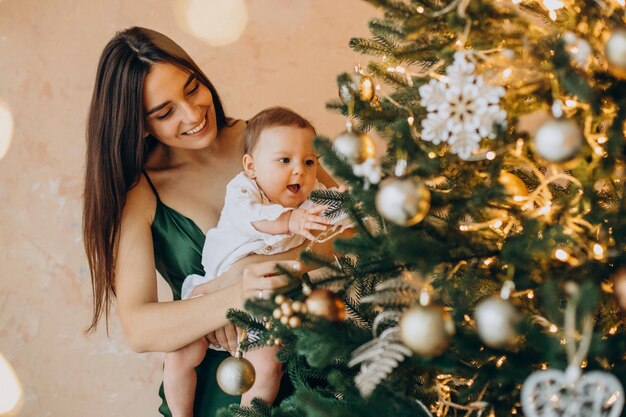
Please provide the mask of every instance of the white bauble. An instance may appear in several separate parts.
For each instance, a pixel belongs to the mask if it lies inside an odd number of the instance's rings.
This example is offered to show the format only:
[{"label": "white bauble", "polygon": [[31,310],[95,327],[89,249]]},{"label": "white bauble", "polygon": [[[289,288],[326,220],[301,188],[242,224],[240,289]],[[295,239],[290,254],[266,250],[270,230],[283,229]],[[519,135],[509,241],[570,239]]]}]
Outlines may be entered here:
[{"label": "white bauble", "polygon": [[534,140],[534,146],[538,155],[545,160],[551,162],[563,162],[572,158],[577,154],[583,142],[583,137],[579,126],[575,121],[567,119],[559,119],[557,120],[549,120],[540,127],[536,133]]},{"label": "white bauble", "polygon": [[621,28],[615,30],[611,35],[605,46],[605,52],[608,62],[612,65],[622,70],[626,69],[626,29]]},{"label": "white bauble", "polygon": [[515,307],[509,301],[505,300],[500,297],[494,296],[481,301],[476,308],[475,315],[478,333],[482,341],[488,346],[494,348],[501,348],[512,345],[516,340],[518,336],[516,330],[517,325],[519,321],[519,314]]},{"label": "white bauble", "polygon": [[388,178],[381,182],[375,201],[376,208],[381,215],[387,219],[401,226],[410,226],[419,223],[427,214],[430,208],[430,193],[426,186],[421,182],[417,182],[411,179]]},{"label": "white bauble", "polygon": [[375,154],[375,146],[373,141],[370,136],[364,133],[357,132],[349,128],[334,139],[333,144],[333,149],[340,155],[352,164],[360,164],[370,158],[373,158]]},{"label": "white bauble", "polygon": [[584,68],[589,65],[591,56],[593,51],[589,43],[584,39],[577,36],[573,32],[568,32],[564,34],[565,48],[570,56],[574,65],[580,68]]},{"label": "white bauble", "polygon": [[416,306],[404,312],[399,323],[401,340],[408,347],[418,354],[431,357],[440,355],[444,352],[448,345],[451,337],[454,333],[454,323],[449,313],[439,306],[430,305],[426,306]]}]

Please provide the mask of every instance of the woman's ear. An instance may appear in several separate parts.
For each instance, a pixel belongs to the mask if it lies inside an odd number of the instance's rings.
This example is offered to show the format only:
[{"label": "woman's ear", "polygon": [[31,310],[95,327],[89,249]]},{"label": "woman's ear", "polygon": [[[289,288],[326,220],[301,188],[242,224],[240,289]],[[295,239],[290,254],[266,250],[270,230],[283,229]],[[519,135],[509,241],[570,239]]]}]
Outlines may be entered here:
[{"label": "woman's ear", "polygon": [[255,172],[254,161],[251,155],[247,154],[245,154],[242,159],[244,170],[246,174],[249,178],[254,179],[256,176]]}]

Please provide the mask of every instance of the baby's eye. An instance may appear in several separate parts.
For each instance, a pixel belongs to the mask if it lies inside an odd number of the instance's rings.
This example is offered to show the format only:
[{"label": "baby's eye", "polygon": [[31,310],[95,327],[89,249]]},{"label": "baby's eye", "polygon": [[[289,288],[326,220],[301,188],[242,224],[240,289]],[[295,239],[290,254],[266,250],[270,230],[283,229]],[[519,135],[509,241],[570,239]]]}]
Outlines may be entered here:
[{"label": "baby's eye", "polygon": [[279,162],[286,164],[290,163],[290,159],[286,157],[284,157],[279,159]]},{"label": "baby's eye", "polygon": [[316,162],[314,161],[316,160],[311,159],[307,159],[305,162],[306,165],[309,166],[314,166]]}]

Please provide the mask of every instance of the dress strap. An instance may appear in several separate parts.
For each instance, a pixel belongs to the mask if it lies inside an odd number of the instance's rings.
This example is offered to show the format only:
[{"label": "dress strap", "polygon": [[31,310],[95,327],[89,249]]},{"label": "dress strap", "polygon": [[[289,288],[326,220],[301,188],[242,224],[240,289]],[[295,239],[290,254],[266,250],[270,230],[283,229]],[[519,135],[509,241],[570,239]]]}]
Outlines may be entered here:
[{"label": "dress strap", "polygon": [[155,195],[157,199],[157,200],[161,201],[160,200],[158,193],[156,189],[145,170],[142,170],[142,172],[146,179],[148,183]]}]

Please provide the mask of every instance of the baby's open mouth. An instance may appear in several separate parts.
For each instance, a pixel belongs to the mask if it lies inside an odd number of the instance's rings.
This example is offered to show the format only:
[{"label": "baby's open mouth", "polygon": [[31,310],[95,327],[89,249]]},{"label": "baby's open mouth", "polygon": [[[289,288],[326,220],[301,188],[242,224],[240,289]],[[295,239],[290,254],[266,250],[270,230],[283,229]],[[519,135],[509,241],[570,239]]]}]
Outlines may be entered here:
[{"label": "baby's open mouth", "polygon": [[300,191],[301,185],[299,184],[289,184],[287,187],[289,191],[293,192],[294,193],[298,193],[299,189]]}]

